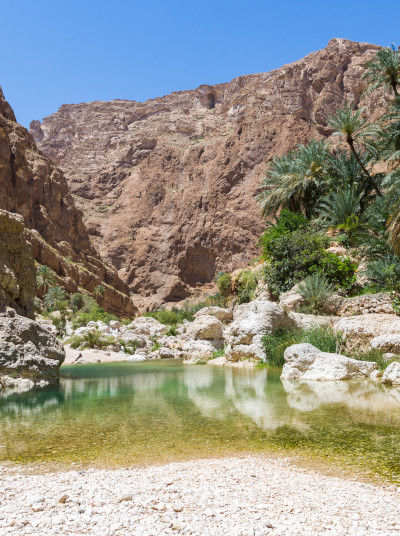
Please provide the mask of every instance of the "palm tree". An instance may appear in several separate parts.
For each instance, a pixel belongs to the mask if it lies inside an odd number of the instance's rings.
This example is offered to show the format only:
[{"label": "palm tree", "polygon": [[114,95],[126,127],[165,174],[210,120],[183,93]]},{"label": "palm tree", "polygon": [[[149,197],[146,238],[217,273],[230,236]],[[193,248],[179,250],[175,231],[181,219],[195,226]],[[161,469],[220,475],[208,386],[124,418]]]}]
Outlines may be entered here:
[{"label": "palm tree", "polygon": [[379,88],[389,87],[397,98],[399,97],[398,88],[400,81],[400,52],[392,45],[391,47],[386,47],[381,49],[376,53],[375,57],[365,64],[366,70],[362,77],[367,80],[369,86],[369,91],[373,91]]},{"label": "palm tree", "polygon": [[334,130],[334,134],[343,136],[353,155],[360,167],[367,183],[368,189],[375,190],[376,195],[382,198],[382,193],[375,180],[367,169],[362,156],[357,149],[355,145],[356,140],[360,139],[370,133],[370,129],[366,125],[362,109],[353,110],[348,103],[346,106],[338,111],[335,115],[328,117],[328,123]]},{"label": "palm tree", "polygon": [[104,296],[105,292],[105,288],[103,285],[99,285],[95,287],[94,292],[94,296],[97,298],[101,298]]},{"label": "palm tree", "polygon": [[51,285],[54,281],[54,274],[53,272],[48,266],[44,265],[40,265],[37,269],[36,276],[36,280],[38,288],[39,288],[44,292],[48,290],[50,283]]},{"label": "palm tree", "polygon": [[322,199],[318,206],[318,211],[322,222],[329,227],[337,227],[341,225],[345,225],[349,220],[349,218],[359,218],[361,213],[361,200],[362,194],[358,192],[356,186],[352,186],[329,194],[329,195]]},{"label": "palm tree", "polygon": [[329,149],[325,141],[312,140],[308,145],[298,145],[297,149],[285,155],[273,159],[267,174],[262,183],[262,191],[257,198],[263,206],[263,214],[269,214],[276,215],[280,208],[288,208],[294,212],[304,212],[306,216],[310,216],[319,197],[325,192],[326,184],[329,179],[327,172],[327,163],[331,156]]},{"label": "palm tree", "polygon": [[62,303],[66,299],[66,295],[65,291],[62,287],[58,286],[53,286],[55,287],[50,288],[46,295],[44,297],[44,303],[47,309],[55,309],[61,307]]}]

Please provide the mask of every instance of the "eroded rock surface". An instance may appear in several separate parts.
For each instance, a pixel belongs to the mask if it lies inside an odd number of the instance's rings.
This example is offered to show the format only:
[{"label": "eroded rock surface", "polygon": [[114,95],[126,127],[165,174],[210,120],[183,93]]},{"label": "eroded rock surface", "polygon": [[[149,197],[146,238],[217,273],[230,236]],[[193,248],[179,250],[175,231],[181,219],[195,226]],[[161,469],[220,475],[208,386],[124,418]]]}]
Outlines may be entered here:
[{"label": "eroded rock surface", "polygon": [[[100,284],[104,286],[105,292],[102,305],[108,310],[121,314],[130,315],[133,310],[132,303],[127,294],[129,289],[120,279],[115,269],[108,266],[101,260],[92,243],[82,219],[82,214],[76,207],[72,196],[62,173],[52,162],[39,151],[33,138],[24,127],[18,124],[11,108],[5,100],[0,87],[0,208],[10,212],[20,214],[27,229],[26,236],[32,244],[34,257],[39,263],[47,265],[57,273],[57,284],[61,285],[71,292],[77,292],[80,287],[91,293]],[[3,279],[9,277],[3,274]]]},{"label": "eroded rock surface", "polygon": [[[311,54],[301,60],[271,72],[238,77],[230,82],[213,86],[204,85],[192,91],[182,91],[144,102],[121,100],[64,105],[53,115],[31,124],[31,131],[41,150],[63,169],[68,183],[85,213],[88,229],[103,258],[111,262],[134,293],[144,294],[143,303],[150,307],[185,298],[195,286],[211,282],[217,271],[244,268],[257,253],[257,241],[264,224],[255,196],[269,159],[311,139],[330,136],[325,118],[348,100],[358,105],[363,91],[361,76],[364,64],[378,48],[372,45],[333,38],[325,49]],[[367,113],[374,113],[380,97],[369,96],[364,103]]]},{"label": "eroded rock surface", "polygon": [[369,378],[372,373],[377,370],[377,364],[373,362],[357,360],[338,354],[322,352],[314,346],[308,343],[303,343],[290,346],[284,352],[285,363],[281,375],[281,380],[322,381],[332,381]]},{"label": "eroded rock surface", "polygon": [[7,388],[20,388],[24,390],[32,388],[35,384],[42,385],[57,383],[59,376],[59,368],[64,360],[65,354],[63,347],[55,336],[33,320],[16,314],[0,314],[0,387]]}]

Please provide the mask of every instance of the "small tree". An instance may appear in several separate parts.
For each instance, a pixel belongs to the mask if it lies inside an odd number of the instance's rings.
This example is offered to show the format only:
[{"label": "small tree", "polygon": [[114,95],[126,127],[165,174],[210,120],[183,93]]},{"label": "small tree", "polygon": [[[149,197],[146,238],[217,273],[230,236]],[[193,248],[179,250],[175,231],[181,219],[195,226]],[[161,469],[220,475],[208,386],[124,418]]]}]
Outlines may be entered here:
[{"label": "small tree", "polygon": [[105,293],[105,288],[103,285],[99,285],[95,287],[94,291],[94,295],[96,298],[97,299],[103,298]]},{"label": "small tree", "polygon": [[398,99],[399,95],[398,90],[400,82],[400,55],[399,50],[392,45],[391,47],[386,47],[379,50],[376,54],[374,58],[365,64],[366,70],[362,77],[368,82],[370,92],[380,88],[389,88]]},{"label": "small tree", "polygon": [[44,265],[40,265],[37,269],[36,274],[36,278],[37,286],[43,293],[47,292],[49,288],[54,282],[54,272],[48,266]]},{"label": "small tree", "polygon": [[54,310],[65,309],[65,305],[66,295],[65,291],[62,287],[58,286],[53,286],[55,287],[51,287],[44,297],[44,304],[48,310]]}]

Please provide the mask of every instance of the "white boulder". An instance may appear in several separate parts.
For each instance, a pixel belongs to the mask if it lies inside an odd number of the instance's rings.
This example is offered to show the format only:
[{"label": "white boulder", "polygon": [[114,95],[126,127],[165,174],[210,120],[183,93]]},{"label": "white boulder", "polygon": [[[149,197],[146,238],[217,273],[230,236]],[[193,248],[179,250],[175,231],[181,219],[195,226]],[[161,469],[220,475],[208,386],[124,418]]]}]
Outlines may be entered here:
[{"label": "white boulder", "polygon": [[333,327],[336,332],[341,332],[345,338],[355,342],[362,342],[369,341],[374,338],[386,334],[400,334],[400,316],[389,314],[370,313],[372,314],[367,314],[345,317],[336,322]]},{"label": "white boulder", "polygon": [[285,364],[282,370],[281,379],[287,380],[316,381],[332,381],[369,378],[372,373],[377,370],[377,364],[373,362],[357,360],[338,354],[322,352],[317,348],[310,344],[305,343],[290,346],[284,352]]},{"label": "white boulder", "polygon": [[233,320],[233,314],[232,310],[216,306],[212,306],[208,307],[204,307],[194,314],[195,318],[200,316],[209,315],[214,316],[222,322],[229,322]]},{"label": "white boulder", "polygon": [[382,377],[382,382],[386,384],[400,386],[400,362],[395,361],[395,362],[390,363],[386,369],[385,370]]},{"label": "white boulder", "polygon": [[137,335],[146,335],[154,337],[160,336],[164,334],[168,329],[168,327],[157,320],[155,318],[142,316],[137,318],[128,326],[128,330]]},{"label": "white boulder", "polygon": [[223,328],[222,324],[220,320],[214,316],[210,315],[201,315],[196,318],[186,329],[187,337],[200,340],[223,340]]}]

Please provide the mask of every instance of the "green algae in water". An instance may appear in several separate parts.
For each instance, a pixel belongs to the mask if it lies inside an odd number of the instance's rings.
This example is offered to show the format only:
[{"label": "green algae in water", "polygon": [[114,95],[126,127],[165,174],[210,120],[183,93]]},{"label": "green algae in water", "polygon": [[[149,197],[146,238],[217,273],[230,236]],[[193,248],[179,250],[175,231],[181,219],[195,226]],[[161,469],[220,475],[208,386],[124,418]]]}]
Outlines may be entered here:
[{"label": "green algae in water", "polygon": [[369,475],[379,476],[395,482],[400,482],[400,390],[386,388],[371,382],[321,382],[299,383],[281,382],[278,372],[265,369],[235,369],[205,366],[183,366],[178,362],[157,362],[86,365],[62,368],[62,378],[59,388],[0,398],[0,460],[17,462],[84,463],[107,466],[123,466],[165,462],[176,460],[250,452],[262,453],[274,451],[304,454],[329,463],[333,461]]}]

